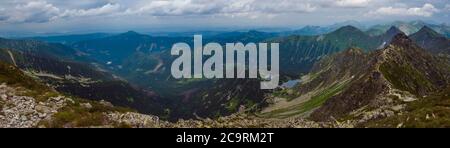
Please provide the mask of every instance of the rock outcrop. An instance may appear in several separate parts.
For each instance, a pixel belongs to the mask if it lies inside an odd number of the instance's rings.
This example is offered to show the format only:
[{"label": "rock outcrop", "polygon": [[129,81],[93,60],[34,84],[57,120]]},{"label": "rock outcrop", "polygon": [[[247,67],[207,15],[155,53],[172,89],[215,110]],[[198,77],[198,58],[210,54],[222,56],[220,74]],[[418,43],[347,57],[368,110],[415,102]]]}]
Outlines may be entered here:
[{"label": "rock outcrop", "polygon": [[61,108],[65,106],[70,99],[61,96],[57,97],[50,98],[44,102],[38,102],[35,98],[31,97],[23,96],[16,95],[16,89],[9,87],[4,84],[0,85],[0,92],[1,100],[3,103],[0,112],[0,128],[27,128],[36,127],[40,121],[44,120],[49,119]]}]

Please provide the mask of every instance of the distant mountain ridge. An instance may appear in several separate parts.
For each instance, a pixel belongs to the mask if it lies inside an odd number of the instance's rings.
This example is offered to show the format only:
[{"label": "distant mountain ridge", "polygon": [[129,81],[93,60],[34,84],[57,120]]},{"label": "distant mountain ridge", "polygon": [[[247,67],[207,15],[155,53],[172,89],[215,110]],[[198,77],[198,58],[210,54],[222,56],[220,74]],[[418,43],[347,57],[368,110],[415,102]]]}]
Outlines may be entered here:
[{"label": "distant mountain ridge", "polygon": [[371,36],[357,28],[352,26],[344,26],[331,33],[314,36],[300,36],[296,35],[284,37],[280,37],[273,39],[267,41],[270,42],[280,43],[280,56],[283,57],[280,62],[283,67],[287,67],[283,71],[290,75],[295,75],[309,72],[315,62],[328,55],[353,47],[357,47],[362,49],[367,52],[382,48],[387,45],[392,38],[399,33],[402,33],[397,28],[393,27],[385,33],[379,36]]},{"label": "distant mountain ridge", "polygon": [[428,23],[421,21],[416,21],[406,22],[400,21],[396,21],[394,22],[382,25],[376,25],[370,28],[367,32],[369,34],[373,36],[381,35],[382,34],[388,30],[391,26],[394,26],[400,29],[400,30],[408,35],[412,35],[412,34],[417,32],[422,28],[426,26],[430,27],[431,28],[437,32],[444,35],[448,38],[450,37],[450,27],[446,24],[441,24],[439,25]]},{"label": "distant mountain ridge", "polygon": [[164,37],[154,37],[147,35],[140,34],[134,31],[130,31],[125,33],[107,37],[92,40],[77,42],[71,46],[82,51],[89,54],[88,56],[99,61],[103,64],[110,62],[118,66],[124,60],[132,55],[136,52],[141,52],[148,53],[156,51],[166,50],[170,49],[172,45],[179,42],[192,40],[193,39],[182,37],[178,38]]},{"label": "distant mountain ridge", "polygon": [[71,59],[75,59],[82,58],[82,57],[80,52],[76,50],[58,43],[48,43],[39,41],[27,40],[21,40],[23,39],[17,40],[0,38],[0,48],[13,49],[15,49],[24,52],[32,53],[40,56],[44,56],[61,59],[62,58]]},{"label": "distant mountain ridge", "polygon": [[340,28],[347,26],[353,26],[361,30],[366,30],[366,26],[359,22],[355,21],[344,21],[346,22],[342,22],[327,26],[320,26],[308,25],[300,29],[291,31],[288,31],[280,33],[280,34],[284,36],[287,35],[293,35],[310,36],[314,36],[318,35],[327,34],[337,30]]},{"label": "distant mountain ridge", "polygon": [[434,54],[443,54],[450,55],[450,39],[447,38],[430,28],[426,26],[417,32],[411,35],[411,39],[415,41],[421,47],[426,49],[430,52]]},{"label": "distant mountain ridge", "polygon": [[92,34],[87,34],[69,35],[51,36],[43,36],[35,37],[23,38],[25,39],[32,40],[36,40],[43,41],[51,43],[60,43],[65,45],[69,45],[69,46],[74,43],[82,41],[97,39],[107,37],[112,35],[114,34],[102,33],[90,33]]}]

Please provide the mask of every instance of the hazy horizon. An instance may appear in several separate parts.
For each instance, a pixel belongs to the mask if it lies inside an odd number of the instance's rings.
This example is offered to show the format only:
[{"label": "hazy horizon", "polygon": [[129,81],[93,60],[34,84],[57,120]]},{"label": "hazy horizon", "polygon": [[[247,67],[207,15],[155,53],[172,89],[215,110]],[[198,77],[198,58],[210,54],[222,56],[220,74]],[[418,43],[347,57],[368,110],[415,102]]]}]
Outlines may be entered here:
[{"label": "hazy horizon", "polygon": [[395,21],[407,21],[421,20],[432,24],[450,23],[449,18],[450,6],[446,0],[280,0],[276,2],[269,0],[174,0],[170,1],[164,0],[95,0],[62,1],[56,0],[15,0],[13,1],[0,1],[0,36],[27,36],[61,34],[79,34],[103,32],[108,33],[117,33],[131,30],[144,33],[155,32],[178,32],[201,31],[223,31],[268,28],[277,29],[299,29],[307,25],[326,26],[347,21],[356,21],[366,26],[377,24],[382,24]]},{"label": "hazy horizon", "polygon": [[[142,34],[152,34],[159,35],[175,33],[184,33],[207,32],[235,32],[233,31],[244,32],[254,30],[264,32],[275,32],[294,31],[309,26],[329,27],[341,24],[345,24],[350,22],[355,23],[359,23],[363,28],[358,28],[364,31],[373,27],[377,25],[385,25],[399,21],[409,23],[409,22],[420,21],[430,24],[439,25],[444,24],[448,25],[448,23],[440,22],[429,22],[421,20],[413,20],[403,21],[399,20],[376,24],[374,23],[366,23],[349,20],[332,24],[322,25],[314,25],[314,24],[298,26],[297,27],[293,26],[281,27],[283,26],[235,26],[213,27],[188,27],[184,28],[176,27],[159,27],[137,28],[106,29],[79,30],[65,31],[44,32],[34,31],[0,31],[0,37],[10,37],[15,38],[32,37],[43,36],[41,37],[52,36],[76,35],[95,34],[99,33],[110,34],[118,34],[127,32],[132,31]],[[360,26],[352,25],[349,26],[359,27]]]}]

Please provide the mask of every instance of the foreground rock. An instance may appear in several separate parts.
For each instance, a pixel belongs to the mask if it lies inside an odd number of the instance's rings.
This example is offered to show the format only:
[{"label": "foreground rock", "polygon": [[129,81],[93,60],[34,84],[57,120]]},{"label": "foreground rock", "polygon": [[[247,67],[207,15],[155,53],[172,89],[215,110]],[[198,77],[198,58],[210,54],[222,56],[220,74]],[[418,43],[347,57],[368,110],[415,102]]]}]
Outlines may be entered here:
[{"label": "foreground rock", "polygon": [[137,113],[129,112],[125,113],[121,113],[115,112],[117,113],[108,113],[107,116],[109,121],[111,122],[115,122],[121,124],[122,124],[135,128],[155,128],[160,127],[160,122],[159,117],[155,116],[147,115]]},{"label": "foreground rock", "polygon": [[[359,110],[353,112],[352,115],[360,117],[352,120],[320,122],[316,122],[308,120],[303,117],[294,117],[282,119],[268,118],[262,118],[257,116],[240,113],[212,120],[210,119],[180,120],[176,122],[169,122],[161,120],[157,116],[147,115],[125,110],[114,106],[111,103],[104,101],[99,102],[74,100],[70,98],[61,96],[57,97],[51,97],[42,101],[38,101],[32,97],[16,95],[20,94],[16,88],[9,87],[4,84],[0,86],[0,128],[17,128],[54,127],[77,128],[81,127],[96,128],[115,128],[119,127],[136,128],[353,128],[364,123],[375,119],[391,117],[399,114],[403,114],[404,105],[395,106],[387,105],[378,109],[369,111]],[[435,114],[430,114],[428,118],[435,118]]]},{"label": "foreground rock", "polygon": [[[101,113],[103,121],[102,120],[102,125],[84,126],[82,127],[107,128],[121,127],[140,128],[311,128],[334,127],[352,127],[354,125],[338,123],[319,123],[310,121],[300,118],[278,119],[270,119],[260,118],[243,114],[237,114],[212,120],[210,119],[184,120],[180,120],[174,123],[163,121],[156,116],[141,114],[133,112],[106,111]],[[54,120],[59,120],[60,117],[56,116],[55,115],[61,112],[67,112],[66,109],[76,106],[73,104],[79,104],[79,107],[87,112],[91,112],[95,105],[90,103],[77,103],[72,99],[62,96],[49,98],[43,102],[39,102],[33,97],[22,96],[16,95],[17,89],[4,85],[0,85],[1,108],[0,113],[0,128],[22,128],[47,127],[39,124],[43,121],[50,122]],[[99,104],[105,107],[113,107],[110,102],[103,101],[98,103]],[[72,127],[65,123],[64,127]]]},{"label": "foreground rock", "polygon": [[0,87],[0,94],[3,105],[0,112],[0,128],[27,128],[36,127],[40,121],[51,118],[53,114],[57,113],[58,110],[66,105],[67,99],[63,97],[58,97],[50,98],[44,102],[37,102],[35,98],[23,96],[19,96],[15,95],[16,90],[7,86],[3,84]]}]

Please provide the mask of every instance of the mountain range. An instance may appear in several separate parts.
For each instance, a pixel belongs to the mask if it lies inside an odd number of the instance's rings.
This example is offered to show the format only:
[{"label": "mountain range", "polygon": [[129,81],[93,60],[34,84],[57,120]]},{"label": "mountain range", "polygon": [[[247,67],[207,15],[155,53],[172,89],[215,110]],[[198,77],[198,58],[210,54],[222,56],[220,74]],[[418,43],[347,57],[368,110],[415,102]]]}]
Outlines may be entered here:
[{"label": "mountain range", "polygon": [[81,54],[76,50],[60,44],[51,44],[37,41],[27,40],[16,40],[0,39],[1,43],[0,54],[0,61],[14,65],[30,76],[43,83],[50,86],[58,91],[83,98],[95,100],[106,100],[121,106],[129,106],[141,111],[155,114],[162,113],[163,109],[159,102],[155,100],[159,97],[150,91],[141,89],[132,85],[112,74],[88,63],[86,63],[88,58]]},{"label": "mountain range", "polygon": [[[315,120],[325,120],[333,118],[340,118],[345,116],[358,109],[365,107],[364,109],[376,108],[378,109],[385,105],[389,106],[389,102],[397,105],[398,101],[408,102],[415,97],[408,98],[408,95],[417,96],[416,100],[428,95],[448,89],[450,83],[449,81],[450,72],[447,64],[442,64],[442,62],[426,52],[410,40],[407,36],[400,34],[395,37],[390,45],[383,49],[376,51],[368,56],[366,63],[362,63],[363,67],[357,67],[353,69],[355,65],[350,65],[349,68],[346,67],[341,71],[353,74],[343,90],[330,98],[319,108],[310,115]],[[364,59],[364,55],[357,51],[353,55],[351,49],[348,54],[352,57],[337,58],[334,60],[357,59],[359,58]],[[361,73],[347,72],[348,68]],[[339,82],[345,81],[343,76]],[[363,59],[356,62],[365,62]]]},{"label": "mountain range", "polygon": [[446,24],[441,24],[439,25],[435,24],[427,23],[423,21],[416,21],[406,22],[400,21],[396,21],[394,22],[381,25],[376,25],[367,30],[367,33],[374,36],[382,34],[392,26],[394,26],[398,28],[403,32],[408,35],[410,35],[418,31],[422,28],[426,26],[433,29],[434,30],[439,33],[442,34],[448,38],[450,37],[450,27]]},{"label": "mountain range", "polygon": [[74,43],[83,41],[97,39],[107,37],[112,35],[114,34],[102,33],[91,33],[93,34],[88,34],[70,35],[52,36],[48,36],[33,37],[25,38],[23,39],[34,40],[38,40],[47,42],[52,43],[60,43],[66,45],[70,45]]},{"label": "mountain range", "polygon": [[[303,83],[287,92],[294,92],[288,104],[277,96],[272,97],[272,104],[262,112],[259,116],[269,118],[283,118],[299,116],[316,121],[345,121],[358,126],[362,126],[368,123],[382,123],[387,126],[386,121],[380,121],[386,118],[392,119],[397,116],[403,113],[409,116],[417,116],[416,111],[411,111],[406,109],[410,102],[429,100],[428,96],[435,94],[440,94],[449,90],[449,81],[450,68],[448,64],[437,58],[418,46],[404,34],[399,34],[394,37],[389,45],[382,49],[376,50],[370,53],[364,53],[363,49],[355,48],[351,48],[345,51],[334,54],[316,63],[312,71],[301,79]],[[423,124],[422,126],[438,126],[419,119],[421,122],[408,121],[407,118],[389,124],[390,127],[395,127],[399,125],[408,124],[412,126],[417,126]],[[446,120],[446,116],[434,117],[438,120]],[[445,94],[438,98],[446,98]],[[425,113],[431,115],[433,111]],[[441,126],[448,126],[448,124],[438,125]],[[440,106],[430,109],[435,110]],[[443,110],[443,112],[449,112],[449,110]]]},{"label": "mountain range", "polygon": [[449,39],[438,33],[432,29],[426,26],[422,28],[422,29],[415,33],[411,35],[411,39],[415,41],[421,47],[426,49],[430,52],[434,54],[450,55],[450,43]]},{"label": "mountain range", "polygon": [[[446,94],[450,87],[450,40],[445,36],[445,25],[431,25],[421,22],[396,22],[391,26],[380,25],[367,29],[363,26],[337,25],[326,29],[311,26],[292,33],[274,33],[257,31],[221,33],[203,37],[204,42],[217,42],[221,44],[237,42],[263,42],[280,44],[280,70],[282,81],[296,80],[300,83],[291,88],[280,88],[269,91],[260,90],[258,79],[206,79],[178,80],[171,77],[170,66],[175,57],[170,55],[171,46],[179,41],[193,45],[193,37],[173,36],[156,36],[146,35],[131,31],[120,34],[93,34],[50,37],[38,37],[22,39],[0,39],[0,61],[18,69],[29,79],[65,94],[96,101],[105,100],[115,105],[134,109],[142,113],[157,115],[166,120],[216,118],[241,113],[249,114],[259,119],[273,119],[300,118],[318,122],[348,122],[355,126],[396,126],[405,121],[409,126],[418,126],[418,122],[393,120],[397,116],[414,116],[418,114],[417,108],[410,109],[412,104],[416,106],[420,101],[436,103],[445,102]],[[444,105],[427,106],[431,112],[426,112],[431,116],[438,107],[443,107],[442,112],[448,112]],[[435,115],[436,120],[447,120],[445,116]],[[438,126],[448,126],[447,123]]]}]

